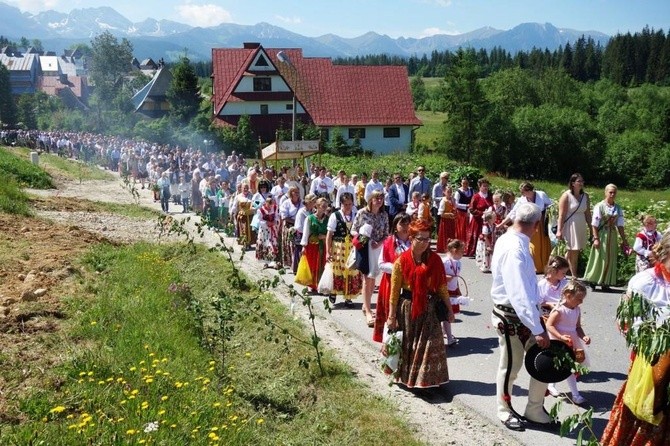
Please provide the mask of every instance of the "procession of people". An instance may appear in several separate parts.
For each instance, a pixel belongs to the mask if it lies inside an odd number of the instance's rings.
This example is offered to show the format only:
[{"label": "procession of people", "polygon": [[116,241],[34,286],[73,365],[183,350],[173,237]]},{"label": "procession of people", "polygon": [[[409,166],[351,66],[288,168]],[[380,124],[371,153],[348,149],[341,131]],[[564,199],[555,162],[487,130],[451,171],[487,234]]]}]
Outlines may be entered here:
[{"label": "procession of people", "polygon": [[[334,178],[327,166],[308,165],[270,166],[258,161],[250,162],[234,152],[228,155],[91,136],[60,135],[80,142],[73,158],[84,153],[131,179],[133,184],[152,190],[164,213],[198,213],[211,228],[236,239],[241,249],[252,250],[263,265],[293,273],[295,282],[305,286],[308,293],[325,295],[333,308],[361,308],[363,315],[362,323],[373,329],[370,336],[388,356],[387,339],[400,331],[399,366],[392,372],[394,382],[406,389],[426,389],[447,385],[450,375],[447,363],[450,349],[459,347],[451,328],[462,301],[461,258],[473,258],[482,274],[491,274],[491,321],[499,342],[499,364],[496,378],[496,414],[506,428],[520,432],[530,425],[551,428],[557,426],[544,407],[545,394],[556,394],[555,381],[534,370],[528,384],[528,401],[523,412],[515,410],[511,390],[528,355],[550,350],[557,341],[573,349],[591,342],[582,329],[579,309],[588,288],[617,286],[619,253],[636,256],[636,276],[630,280],[628,298],[635,292],[663,311],[670,303],[669,280],[670,236],[657,230],[657,220],[651,215],[641,216],[642,227],[630,247],[624,228],[626,217],[616,201],[617,189],[613,183],[606,186],[604,199],[591,207],[591,197],[584,191],[584,179],[578,172],[569,177],[568,188],[556,202],[529,182],[522,182],[516,202],[512,191],[492,189],[488,178],[477,178],[477,190],[472,189],[468,178],[450,178],[449,172],[434,172],[435,185],[424,165],[407,174],[396,172],[387,178],[375,171],[354,173],[339,171]],[[625,384],[617,400],[603,441],[607,444],[656,444],[668,431],[668,402],[655,404],[653,413],[666,421],[654,424],[626,405]],[[577,376],[567,373],[574,404],[589,404],[577,390]],[[580,251],[590,249],[583,279],[578,277]],[[565,256],[552,254],[552,240],[566,243]],[[555,208],[558,216],[552,229],[549,212]]]}]

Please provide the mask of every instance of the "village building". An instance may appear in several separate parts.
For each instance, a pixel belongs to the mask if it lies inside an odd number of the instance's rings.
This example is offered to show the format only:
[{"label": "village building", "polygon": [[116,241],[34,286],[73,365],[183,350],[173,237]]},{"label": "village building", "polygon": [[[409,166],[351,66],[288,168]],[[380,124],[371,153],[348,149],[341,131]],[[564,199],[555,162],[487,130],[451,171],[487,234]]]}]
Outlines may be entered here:
[{"label": "village building", "polygon": [[423,123],[415,115],[406,66],[361,66],[335,65],[330,58],[304,57],[301,49],[264,48],[259,43],[245,43],[242,48],[216,48],[212,50],[213,117],[215,125],[236,126],[241,116],[249,116],[252,128],[261,141],[268,143],[274,141],[278,129],[291,130],[295,120],[307,124],[314,124],[322,130],[326,139],[331,139],[337,128],[349,145],[358,137],[363,148],[378,153],[389,153],[409,150],[413,143],[414,130]]}]

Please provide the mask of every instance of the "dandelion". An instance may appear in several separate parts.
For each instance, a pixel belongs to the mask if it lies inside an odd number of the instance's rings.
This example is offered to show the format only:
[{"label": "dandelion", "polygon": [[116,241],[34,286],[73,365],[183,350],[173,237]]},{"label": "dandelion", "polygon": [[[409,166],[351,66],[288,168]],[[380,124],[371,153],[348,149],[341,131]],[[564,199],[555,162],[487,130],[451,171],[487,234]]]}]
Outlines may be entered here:
[{"label": "dandelion", "polygon": [[138,389],[134,389],[131,391],[131,395],[136,395],[140,392],[139,391]]},{"label": "dandelion", "polygon": [[89,376],[91,376],[95,373],[92,371],[91,371],[87,372],[88,377]]},{"label": "dandelion", "polygon": [[247,357],[251,357],[251,353],[250,352],[246,352],[245,355]]},{"label": "dandelion", "polygon": [[132,373],[133,372],[137,370],[138,369],[134,366],[129,369]]},{"label": "dandelion", "polygon": [[216,362],[212,360],[213,361],[209,361],[208,365],[212,366],[216,364]]},{"label": "dandelion", "polygon": [[260,418],[256,420],[256,423],[259,425],[263,423],[264,423],[264,419]]},{"label": "dandelion", "polygon": [[152,378],[148,378],[144,381],[147,383],[151,383],[155,380]]},{"label": "dandelion", "polygon": [[175,428],[178,426],[175,424],[171,424],[170,426],[171,428]]},{"label": "dandelion", "polygon": [[138,433],[138,431],[134,429],[130,429],[126,431],[126,434],[129,435],[134,435]]},{"label": "dandelion", "polygon": [[149,406],[149,403],[147,401],[143,401],[141,404],[141,408],[142,410],[146,410]]},{"label": "dandelion", "polygon": [[90,325],[93,326],[97,325],[97,322],[96,321],[92,321],[91,320]]},{"label": "dandelion", "polygon": [[81,377],[86,376],[86,372],[80,372],[79,375]]},{"label": "dandelion", "polygon": [[220,407],[221,405],[221,403],[219,402],[215,402],[214,404],[213,402],[213,407]]},{"label": "dandelion", "polygon": [[57,414],[63,412],[66,408],[63,406],[57,406],[53,408],[50,411],[51,414]]},{"label": "dandelion", "polygon": [[158,430],[159,426],[159,425],[158,421],[153,421],[149,423],[147,423],[144,427],[144,432],[147,433],[153,432]]},{"label": "dandelion", "polygon": [[166,413],[166,410],[162,409],[160,411],[159,409],[158,415],[162,415]]},{"label": "dandelion", "polygon": [[178,388],[182,388],[183,384],[183,383],[178,381],[178,382],[175,383],[175,387]]},{"label": "dandelion", "polygon": [[168,396],[162,396],[161,399],[161,401],[165,401],[168,400]]},{"label": "dandelion", "polygon": [[144,439],[142,439],[138,441],[138,444],[145,444],[146,442],[146,440]]}]

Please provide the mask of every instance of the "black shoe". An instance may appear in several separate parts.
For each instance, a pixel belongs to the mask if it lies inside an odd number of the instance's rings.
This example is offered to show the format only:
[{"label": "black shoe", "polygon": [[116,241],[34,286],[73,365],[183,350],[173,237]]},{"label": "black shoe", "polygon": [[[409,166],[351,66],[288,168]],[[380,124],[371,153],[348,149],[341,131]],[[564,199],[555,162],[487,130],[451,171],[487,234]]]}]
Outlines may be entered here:
[{"label": "black shoe", "polygon": [[501,422],[505,425],[505,427],[511,430],[518,431],[522,431],[526,430],[521,420],[513,415],[510,414],[507,420]]},{"label": "black shoe", "polygon": [[354,307],[354,305],[352,301],[350,300],[345,300],[344,303],[345,308],[349,308],[350,309]]},{"label": "black shoe", "polygon": [[596,289],[596,285],[592,283],[590,284],[589,285],[592,291],[595,291]]},{"label": "black shoe", "polygon": [[329,301],[331,305],[334,305],[336,301],[336,295],[332,294],[328,296]]},{"label": "black shoe", "polygon": [[605,292],[610,292],[612,290],[610,286],[606,285],[603,285],[602,287],[602,291]]}]

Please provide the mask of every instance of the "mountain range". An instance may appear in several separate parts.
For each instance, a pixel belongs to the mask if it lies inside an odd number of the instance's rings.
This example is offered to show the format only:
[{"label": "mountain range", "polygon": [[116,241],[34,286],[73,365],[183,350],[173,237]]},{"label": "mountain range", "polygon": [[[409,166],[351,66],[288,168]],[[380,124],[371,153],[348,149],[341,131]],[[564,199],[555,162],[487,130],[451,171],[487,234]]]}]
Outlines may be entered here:
[{"label": "mountain range", "polygon": [[331,34],[314,37],[307,37],[267,23],[253,25],[223,24],[208,28],[194,27],[173,21],[148,19],[135,24],[110,7],[74,9],[68,14],[49,10],[35,14],[23,13],[16,7],[0,2],[0,35],[18,42],[22,36],[30,40],[39,39],[45,49],[59,52],[75,43],[90,43],[94,36],[107,30],[119,38],[126,38],[133,43],[135,56],[139,59],[149,58],[173,61],[185,54],[193,61],[210,59],[212,47],[241,47],[244,42],[259,42],[266,47],[283,48],[302,48],[305,56],[320,57],[352,57],[373,54],[384,54],[407,57],[413,55],[421,56],[436,51],[454,50],[461,47],[483,48],[489,50],[494,47],[500,47],[512,53],[522,50],[527,51],[533,48],[555,50],[561,45],[574,42],[583,35],[590,38],[604,46],[611,37],[599,31],[581,31],[556,27],[549,23],[523,23],[509,30],[500,30],[488,27],[457,35],[440,34],[422,38],[393,38],[373,32],[352,38],[346,38]]}]

